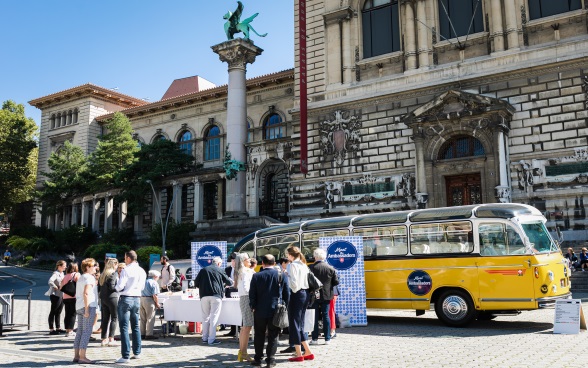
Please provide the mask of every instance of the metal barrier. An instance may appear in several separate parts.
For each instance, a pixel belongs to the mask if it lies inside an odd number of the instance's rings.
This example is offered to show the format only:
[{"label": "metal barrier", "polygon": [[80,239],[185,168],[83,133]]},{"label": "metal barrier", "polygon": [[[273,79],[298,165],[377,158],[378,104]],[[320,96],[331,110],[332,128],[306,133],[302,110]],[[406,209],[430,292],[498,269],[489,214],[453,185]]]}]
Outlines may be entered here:
[{"label": "metal barrier", "polygon": [[[3,329],[8,328],[10,329],[20,327],[24,327],[26,326],[29,331],[31,328],[31,310],[32,292],[30,288],[27,294],[15,294],[13,289],[10,294],[0,294],[0,336],[2,336]],[[14,310],[15,312],[14,302],[16,298],[22,299],[26,299],[28,301],[27,318],[27,324],[14,324]]]}]

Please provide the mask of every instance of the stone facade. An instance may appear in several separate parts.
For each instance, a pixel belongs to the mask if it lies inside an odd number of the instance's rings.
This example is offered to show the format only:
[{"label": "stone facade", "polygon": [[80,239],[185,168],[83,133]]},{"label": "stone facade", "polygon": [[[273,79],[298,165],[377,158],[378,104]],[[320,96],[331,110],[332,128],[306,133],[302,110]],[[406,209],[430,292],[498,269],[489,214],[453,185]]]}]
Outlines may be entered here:
[{"label": "stone facade", "polygon": [[[474,203],[509,202],[530,203],[545,213],[551,231],[558,225],[569,241],[587,241],[584,199],[588,200],[587,125],[588,67],[587,2],[556,14],[540,13],[529,0],[473,0],[472,15],[476,18],[475,31],[453,37],[443,37],[449,16],[437,0],[393,0],[382,5],[398,12],[390,27],[398,27],[398,48],[367,57],[367,18],[381,7],[370,8],[371,0],[307,0],[308,142],[300,142],[299,61],[294,61],[296,69],[247,80],[248,121],[251,129],[247,147],[247,211],[250,216],[268,215],[276,219],[292,221],[331,216]],[[102,106],[108,113],[124,108],[140,141],[150,142],[159,135],[177,141],[179,132],[187,129],[194,134],[193,155],[209,171],[187,178],[175,178],[182,186],[181,212],[176,219],[199,221],[223,216],[224,184],[222,159],[208,162],[202,158],[205,131],[210,124],[217,124],[226,138],[226,86],[136,107],[118,105]],[[73,100],[50,105],[61,111],[80,106],[80,119],[90,126],[111,116],[89,113],[90,101]],[[285,122],[283,138],[267,140],[262,123],[274,112]],[[49,142],[48,117],[53,110],[43,108],[41,141]],[[299,171],[300,147],[306,143],[308,150],[308,174]],[[39,168],[46,163],[49,150],[41,148]],[[93,147],[96,143],[76,141],[81,134],[75,134],[74,143]],[[143,220],[143,230],[149,227],[155,216]],[[298,5],[295,1],[294,16],[298,20]],[[294,46],[298,54],[299,44],[296,37]]]}]

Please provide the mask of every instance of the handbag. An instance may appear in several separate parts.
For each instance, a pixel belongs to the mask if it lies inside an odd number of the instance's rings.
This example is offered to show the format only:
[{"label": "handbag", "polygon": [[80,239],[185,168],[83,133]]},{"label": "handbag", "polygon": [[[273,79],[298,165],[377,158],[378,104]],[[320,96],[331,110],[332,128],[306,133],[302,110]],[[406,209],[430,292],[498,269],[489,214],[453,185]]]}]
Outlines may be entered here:
[{"label": "handbag", "polygon": [[314,292],[321,289],[323,285],[322,282],[309,270],[309,271],[307,275],[308,279],[309,290],[310,292]]},{"label": "handbag", "polygon": [[61,287],[61,291],[69,296],[74,297],[76,296],[76,282],[74,281],[74,277],[72,277],[66,284]]},{"label": "handbag", "polygon": [[272,324],[279,329],[283,329],[289,327],[288,314],[287,307],[283,301],[282,296],[283,282],[282,278],[282,274],[280,272],[279,277],[279,283],[280,287],[279,290],[280,294],[276,308],[275,314],[272,319]]}]

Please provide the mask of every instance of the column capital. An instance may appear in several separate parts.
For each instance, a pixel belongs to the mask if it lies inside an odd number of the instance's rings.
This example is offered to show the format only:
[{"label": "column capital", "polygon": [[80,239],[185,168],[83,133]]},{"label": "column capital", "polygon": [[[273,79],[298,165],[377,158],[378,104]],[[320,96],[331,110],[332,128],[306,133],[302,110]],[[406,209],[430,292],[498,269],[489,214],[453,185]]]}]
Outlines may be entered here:
[{"label": "column capital", "polygon": [[211,47],[213,51],[219,55],[219,59],[223,62],[227,62],[229,66],[229,70],[234,69],[246,69],[246,64],[251,64],[255,62],[256,57],[262,53],[264,50],[254,45],[252,41],[239,38],[237,39],[229,40]]}]

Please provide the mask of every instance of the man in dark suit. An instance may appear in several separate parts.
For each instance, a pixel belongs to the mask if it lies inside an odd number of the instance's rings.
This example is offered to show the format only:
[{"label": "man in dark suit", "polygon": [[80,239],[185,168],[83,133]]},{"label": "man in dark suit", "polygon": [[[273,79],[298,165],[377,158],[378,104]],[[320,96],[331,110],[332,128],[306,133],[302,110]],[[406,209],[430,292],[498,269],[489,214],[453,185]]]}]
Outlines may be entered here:
[{"label": "man in dark suit", "polygon": [[271,254],[267,254],[262,257],[262,269],[257,273],[253,275],[250,287],[249,296],[250,306],[254,313],[254,343],[255,351],[254,360],[251,364],[255,366],[261,366],[261,361],[263,357],[263,351],[266,335],[266,328],[268,332],[268,342],[266,352],[266,360],[268,368],[276,365],[275,360],[275,356],[277,348],[277,338],[280,331],[278,327],[274,326],[272,322],[280,296],[281,294],[284,304],[288,304],[290,293],[290,289],[288,285],[288,279],[285,273],[277,270],[275,266],[275,258]]},{"label": "man in dark suit", "polygon": [[319,318],[322,318],[323,324],[323,328],[325,339],[325,344],[329,344],[331,339],[330,330],[330,323],[335,323],[335,321],[330,322],[329,313],[330,302],[333,298],[333,287],[339,284],[339,281],[335,269],[326,262],[326,253],[323,249],[317,248],[313,253],[315,259],[315,263],[309,267],[315,276],[322,282],[323,286],[320,290],[320,297],[315,304],[315,321],[314,328],[312,335],[311,345],[317,345],[319,332],[318,324]]},{"label": "man in dark suit", "polygon": [[[229,257],[228,261],[230,262],[230,265],[225,268],[225,272],[227,276],[234,280],[233,269],[234,271],[235,265],[234,264],[237,253],[236,252],[232,252]],[[235,292],[239,292],[237,288],[232,286],[225,289],[225,297],[227,298],[231,298],[231,293]],[[223,336],[228,336],[235,337],[237,336],[236,331],[237,327],[235,325],[231,325],[230,327],[230,331]]]}]

